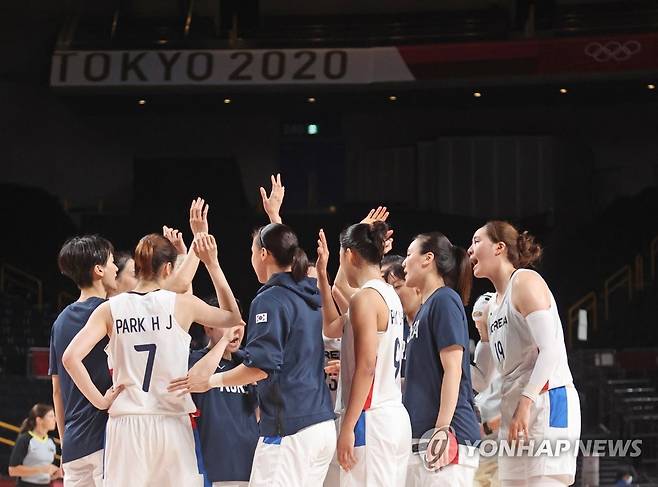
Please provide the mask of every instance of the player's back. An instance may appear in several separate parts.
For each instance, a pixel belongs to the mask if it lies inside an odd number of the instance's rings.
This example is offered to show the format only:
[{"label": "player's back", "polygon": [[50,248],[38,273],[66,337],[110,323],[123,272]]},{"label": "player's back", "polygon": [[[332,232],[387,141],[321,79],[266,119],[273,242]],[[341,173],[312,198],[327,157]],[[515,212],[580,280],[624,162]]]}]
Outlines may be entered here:
[{"label": "player's back", "polygon": [[113,328],[108,348],[108,354],[113,365],[112,377],[114,386],[123,385],[126,389],[116,398],[109,411],[110,416],[133,414],[160,415],[174,415],[191,413],[196,409],[189,393],[179,397],[177,393],[168,392],[167,387],[172,379],[187,375],[190,335],[181,328],[174,316],[176,293],[164,290],[158,290],[147,293],[127,292],[109,299],[113,322]]},{"label": "player's back", "polygon": [[[370,288],[375,290],[381,295],[389,310],[387,331],[378,332],[378,341],[376,370],[364,410],[372,409],[385,406],[397,406],[402,404],[400,372],[403,352],[403,328],[404,324],[402,306],[399,299],[392,286],[378,279],[373,279],[364,284],[361,289]],[[352,378],[356,367],[353,332],[351,320],[348,320],[343,334],[341,356],[341,378],[338,411],[343,412],[349,400]]]}]

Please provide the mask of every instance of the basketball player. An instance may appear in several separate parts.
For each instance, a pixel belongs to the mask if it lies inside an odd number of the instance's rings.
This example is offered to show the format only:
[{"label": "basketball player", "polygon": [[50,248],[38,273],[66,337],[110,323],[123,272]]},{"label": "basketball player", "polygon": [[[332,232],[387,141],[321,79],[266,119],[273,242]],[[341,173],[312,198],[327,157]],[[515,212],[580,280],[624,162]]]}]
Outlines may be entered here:
[{"label": "basketball player", "polygon": [[317,269],[323,302],[324,335],[335,338],[342,337],[341,350],[340,390],[337,407],[340,418],[340,432],[337,445],[337,457],[342,469],[340,473],[340,485],[345,487],[358,486],[403,486],[410,449],[411,432],[408,413],[402,405],[400,387],[400,377],[403,343],[403,313],[400,301],[393,288],[382,280],[380,269],[388,227],[383,221],[372,224],[360,223],[349,227],[340,234],[340,265],[349,286],[360,290],[351,298],[348,315],[340,317],[334,307],[326,272],[329,251],[324,231],[319,232]]},{"label": "basketball player", "polygon": [[214,374],[217,362],[216,347],[195,365],[186,376],[173,381],[169,389],[196,392],[204,392],[212,387],[234,387],[256,382],[261,416],[259,426],[260,436],[254,457],[249,486],[254,487],[268,486],[295,487],[318,486],[322,484],[335,449],[336,435],[329,391],[324,383],[321,302],[316,281],[307,277],[308,261],[304,252],[299,246],[297,236],[287,225],[271,223],[253,232],[251,263],[259,281],[264,284],[252,302],[247,330],[248,336],[243,363],[229,371]]},{"label": "basketball player", "polygon": [[[404,264],[407,286],[420,289],[423,303],[414,320],[407,345],[405,405],[410,414],[414,443],[406,486],[471,486],[478,462],[477,449],[473,445],[480,437],[480,430],[474,408],[471,382],[468,325],[463,305],[468,301],[472,282],[468,257],[465,250],[455,246],[440,232],[419,234],[409,246]],[[418,441],[431,435],[426,448],[424,442]]]},{"label": "basketball player", "polygon": [[[94,407],[75,385],[62,363],[62,356],[69,344],[83,328],[92,312],[106,300],[107,294],[115,290],[117,270],[113,256],[113,248],[110,242],[96,234],[70,238],[59,251],[58,263],[60,271],[75,282],[80,291],[79,299],[65,308],[56,319],[51,330],[49,373],[52,377],[53,401],[62,448],[62,464],[65,476],[64,487],[100,487],[102,483],[102,464],[107,413]],[[112,382],[104,349],[109,341],[104,336],[90,351],[85,361],[88,375],[96,388],[104,392],[111,388]]]},{"label": "basketball player", "polygon": [[[192,322],[214,327],[231,327],[241,322],[238,307],[217,259],[217,247],[213,236],[199,234],[193,244],[193,249],[209,271],[221,309],[210,306],[192,295],[174,293],[161,288],[171,274],[178,252],[164,236],[151,234],[141,239],[135,251],[136,274],[139,280],[135,290],[111,298],[96,309],[83,329],[73,340],[64,354],[63,363],[80,390],[94,406],[101,410],[110,409],[106,435],[104,481],[106,486],[203,486],[203,479],[198,468],[191,422],[188,415],[196,410],[190,394],[179,395],[168,393],[166,388],[170,381],[187,371],[190,337],[187,332]],[[113,388],[104,396],[92,382],[82,360],[107,334],[110,338],[108,352],[113,368]]]},{"label": "basketball player", "polygon": [[[469,252],[475,278],[489,278],[496,290],[496,297],[489,302],[488,335],[481,340],[489,343],[488,356],[480,358],[479,363],[489,378],[494,368],[485,364],[493,362],[502,376],[501,395],[501,427],[498,438],[511,442],[518,441],[537,444],[544,440],[569,440],[576,443],[580,434],[580,411],[579,400],[568,364],[563,332],[555,301],[546,283],[538,273],[525,268],[540,259],[542,249],[527,232],[521,234],[509,222],[491,221],[475,232]],[[503,486],[531,486],[570,485],[575,479],[576,457],[571,450],[558,455],[499,456],[499,478]]]},{"label": "basketball player", "polygon": [[[246,487],[249,481],[255,449],[258,441],[257,400],[255,387],[251,385],[214,388],[202,394],[191,394],[201,416],[196,419],[204,465],[208,481],[212,483],[212,487]],[[209,339],[208,347],[199,350],[191,351],[189,365],[192,366],[200,360],[218,344],[224,349],[221,359],[217,365],[215,372],[229,371],[243,362],[244,354],[240,347],[244,332],[243,325],[229,329],[203,327]]]},{"label": "basketball player", "polygon": [[[484,374],[477,366],[478,359],[482,353],[482,347],[488,348],[490,344],[480,341],[476,347],[475,358],[475,365],[471,364],[471,371],[473,387],[478,393],[475,397],[475,405],[480,414],[482,429],[482,440],[493,440],[497,439],[500,423],[500,392],[501,380],[500,375],[496,372],[490,383],[486,384],[487,380]],[[475,475],[474,487],[499,487],[497,455],[488,455],[480,457],[480,462]],[[481,336],[487,336],[486,332],[489,303],[496,294],[489,292],[480,296],[473,305],[472,318]]]}]

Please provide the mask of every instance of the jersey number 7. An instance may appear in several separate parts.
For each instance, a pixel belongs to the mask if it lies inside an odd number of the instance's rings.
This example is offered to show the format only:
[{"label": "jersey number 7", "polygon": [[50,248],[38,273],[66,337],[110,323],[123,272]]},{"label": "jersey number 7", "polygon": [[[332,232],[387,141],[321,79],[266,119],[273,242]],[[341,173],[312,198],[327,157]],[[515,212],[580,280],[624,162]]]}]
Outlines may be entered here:
[{"label": "jersey number 7", "polygon": [[147,393],[149,390],[153,368],[155,355],[157,348],[156,344],[151,343],[151,344],[134,345],[134,349],[138,352],[148,352],[147,362],[145,372],[142,390]]}]

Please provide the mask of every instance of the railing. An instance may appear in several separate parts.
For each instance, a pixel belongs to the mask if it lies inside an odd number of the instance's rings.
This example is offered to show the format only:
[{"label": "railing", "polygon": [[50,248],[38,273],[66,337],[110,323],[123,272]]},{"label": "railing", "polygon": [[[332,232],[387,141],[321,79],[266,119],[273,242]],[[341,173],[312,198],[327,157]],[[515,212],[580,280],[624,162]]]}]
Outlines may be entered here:
[{"label": "railing", "polygon": [[4,292],[7,290],[7,285],[11,283],[30,292],[35,292],[37,301],[37,305],[40,310],[43,306],[43,284],[41,280],[34,276],[20,269],[5,263],[0,268],[0,290]]},{"label": "railing", "polygon": [[590,313],[592,317],[592,323],[594,330],[598,330],[598,315],[597,317],[598,303],[595,292],[592,291],[571,306],[568,311],[568,326],[567,339],[569,348],[571,348],[573,344],[573,328],[578,319],[578,312],[582,309],[584,309]]},{"label": "railing", "polygon": [[618,289],[625,287],[627,287],[629,300],[631,300],[633,291],[632,280],[632,273],[630,265],[625,265],[604,281],[604,316],[607,321],[609,318],[609,299],[611,294]]},{"label": "railing", "polygon": [[[628,299],[633,300],[633,289],[641,293],[645,288],[645,257],[641,254],[636,254],[632,264],[623,266],[607,278],[603,284],[604,318],[608,321],[610,313],[610,296],[619,289],[627,289]],[[598,321],[597,316],[598,304],[596,292],[592,291],[582,297],[569,308],[567,316],[568,320],[567,331],[567,343],[570,349],[573,343],[573,330],[578,318],[578,311],[583,308],[590,313],[594,330],[598,330]],[[656,280],[657,274],[658,252],[658,235],[649,244],[650,278],[652,282]]]}]

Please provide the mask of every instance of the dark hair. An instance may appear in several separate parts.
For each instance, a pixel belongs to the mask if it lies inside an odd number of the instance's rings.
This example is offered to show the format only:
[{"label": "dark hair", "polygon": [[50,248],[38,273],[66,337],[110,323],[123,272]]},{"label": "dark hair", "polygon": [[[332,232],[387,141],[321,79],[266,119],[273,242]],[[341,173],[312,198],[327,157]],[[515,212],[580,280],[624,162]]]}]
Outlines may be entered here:
[{"label": "dark hair", "polygon": [[499,221],[495,220],[487,222],[485,226],[486,232],[491,241],[495,243],[504,242],[507,248],[507,257],[511,264],[516,268],[522,268],[534,265],[541,258],[543,251],[542,246],[535,242],[535,237],[531,235],[526,231],[521,234],[513,225],[506,221]]},{"label": "dark hair", "polygon": [[309,263],[305,252],[299,245],[298,238],[292,229],[286,225],[277,223],[271,223],[256,230],[253,235],[260,247],[265,249],[270,252],[277,264],[282,267],[291,266],[292,274],[293,279],[298,282],[305,278],[307,274]]},{"label": "dark hair", "polygon": [[389,284],[389,278],[393,277],[402,280],[406,280],[406,274],[404,268],[402,264],[397,262],[392,262],[394,263],[389,264],[386,270],[383,275],[383,279]]},{"label": "dark hair", "polygon": [[[209,296],[203,299],[209,305],[215,307],[220,308],[219,302],[216,296]],[[243,311],[240,300],[238,298],[234,298],[238,307],[241,317],[243,313]]]},{"label": "dark hair", "polygon": [[27,418],[25,418],[21,425],[19,433],[24,433],[28,432],[32,430],[36,427],[36,418],[43,418],[47,414],[54,409],[53,406],[39,403],[32,407]]},{"label": "dark hair", "polygon": [[167,263],[175,264],[177,257],[177,251],[171,242],[162,235],[153,233],[145,236],[140,240],[135,250],[135,273],[137,278],[144,279],[154,279],[161,267]]},{"label": "dark hair", "polygon": [[121,273],[130,259],[133,259],[133,254],[128,251],[117,251],[114,255],[114,262],[118,269],[117,275]]},{"label": "dark hair", "polygon": [[384,249],[386,234],[390,228],[385,222],[377,221],[372,224],[361,223],[351,225],[340,233],[340,244],[343,249],[351,249],[357,252],[365,260],[369,263],[379,265],[384,255]]},{"label": "dark hair", "polygon": [[472,272],[467,252],[463,248],[452,245],[448,238],[440,232],[432,232],[418,235],[414,238],[420,242],[420,252],[424,254],[430,252],[434,254],[434,260],[437,272],[444,280],[445,284],[458,292],[464,305],[469,302],[472,285]]},{"label": "dark hair", "polygon": [[401,256],[396,254],[389,254],[387,255],[386,255],[382,258],[380,266],[382,267],[391,266],[397,264],[401,265],[405,258]]},{"label": "dark hair", "polygon": [[85,235],[74,237],[66,241],[61,248],[58,257],[58,265],[61,273],[73,280],[80,289],[90,287],[93,283],[92,272],[95,265],[105,266],[114,249],[111,243],[104,238],[97,235]]}]

